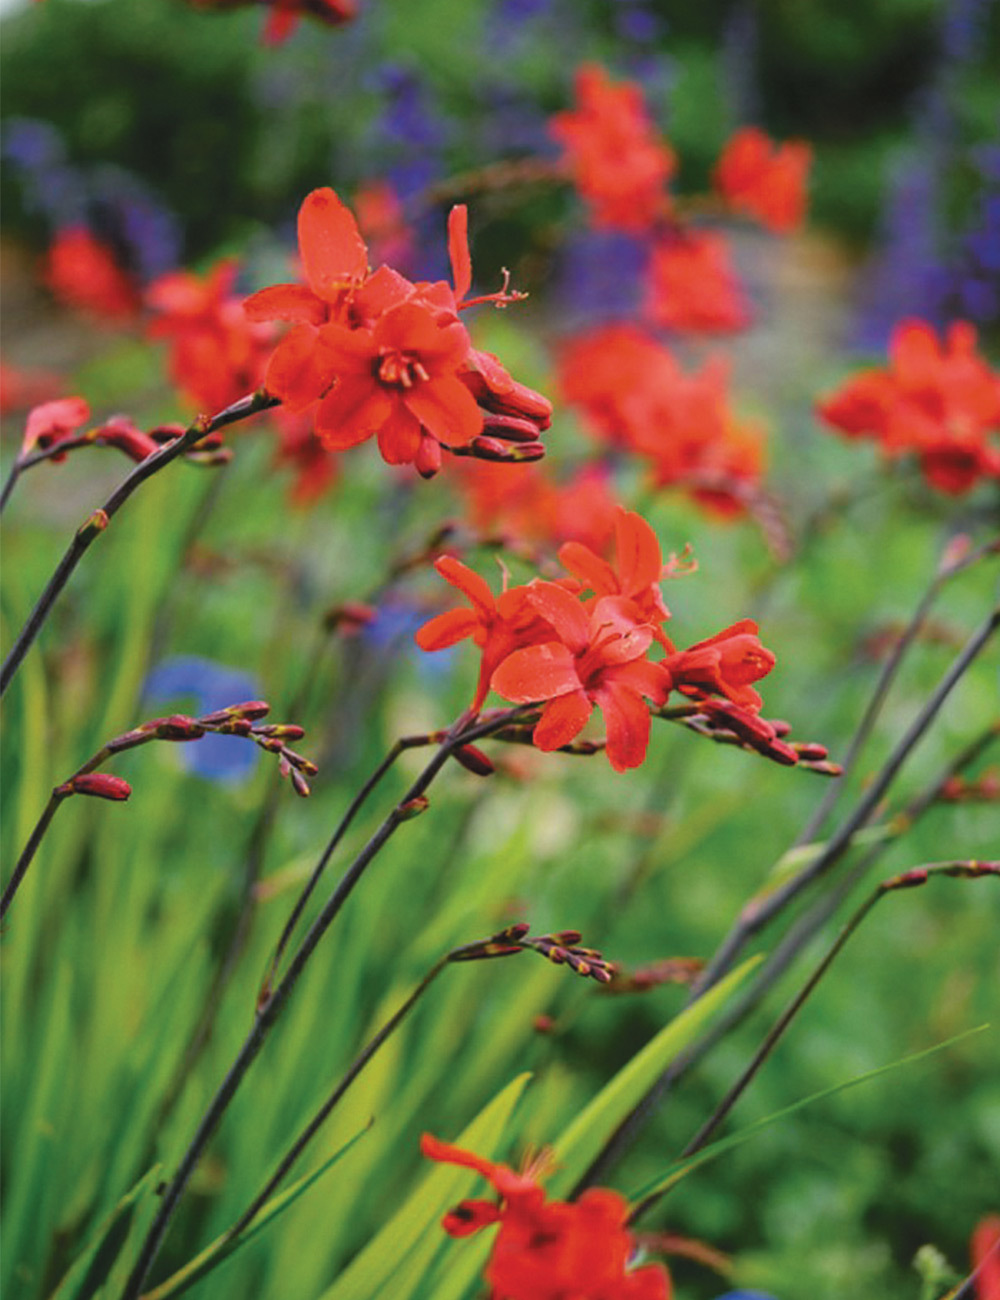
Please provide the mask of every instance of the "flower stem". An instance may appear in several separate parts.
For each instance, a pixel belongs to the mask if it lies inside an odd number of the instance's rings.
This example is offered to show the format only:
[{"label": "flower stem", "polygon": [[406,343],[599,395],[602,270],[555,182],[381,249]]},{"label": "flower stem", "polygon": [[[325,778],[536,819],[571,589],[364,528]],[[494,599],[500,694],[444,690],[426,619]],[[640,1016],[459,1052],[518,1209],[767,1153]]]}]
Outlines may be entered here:
[{"label": "flower stem", "polygon": [[453,728],[423,770],[348,868],[298,946],[283,977],[270,994],[258,1004],[252,1028],[205,1112],[163,1197],[123,1292],[121,1300],[136,1300],[156,1259],[171,1220],[196,1164],[281,1013],[310,958],[373,858],[411,814],[409,810],[421,797],[458,747],[490,734],[521,714],[522,710],[512,709],[467,726],[464,731]]},{"label": "flower stem", "polygon": [[5,693],[20,665],[45,623],[52,608],[86,551],[132,494],[149,478],[212,432],[278,404],[277,400],[261,389],[228,407],[213,417],[200,417],[185,432],[137,465],[100,508],[94,512],[78,529],[4,662],[0,675],[0,697]]}]

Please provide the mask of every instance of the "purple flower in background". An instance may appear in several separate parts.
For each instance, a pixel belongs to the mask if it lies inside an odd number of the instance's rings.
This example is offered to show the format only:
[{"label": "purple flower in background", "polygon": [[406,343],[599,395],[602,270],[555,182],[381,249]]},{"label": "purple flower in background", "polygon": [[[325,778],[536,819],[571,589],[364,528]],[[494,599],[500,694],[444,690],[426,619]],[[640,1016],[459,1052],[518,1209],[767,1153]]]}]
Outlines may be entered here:
[{"label": "purple flower in background", "polygon": [[715,1298],[718,1300],[776,1300],[776,1297],[769,1294],[754,1290],[748,1290],[741,1289],[728,1292]]},{"label": "purple flower in background", "polygon": [[[239,670],[226,667],[212,660],[195,656],[176,656],[163,661],[150,672],[143,687],[144,706],[187,707],[196,717],[236,703],[259,698],[259,685],[253,677]],[[181,763],[189,771],[211,780],[234,782],[244,779],[255,769],[259,756],[257,747],[238,737],[209,734],[194,743],[175,747]]]},{"label": "purple flower in background", "polygon": [[575,234],[565,247],[558,272],[557,292],[565,325],[571,329],[634,317],[638,312],[644,289],[644,276],[648,254],[645,242],[619,232],[584,231]]}]

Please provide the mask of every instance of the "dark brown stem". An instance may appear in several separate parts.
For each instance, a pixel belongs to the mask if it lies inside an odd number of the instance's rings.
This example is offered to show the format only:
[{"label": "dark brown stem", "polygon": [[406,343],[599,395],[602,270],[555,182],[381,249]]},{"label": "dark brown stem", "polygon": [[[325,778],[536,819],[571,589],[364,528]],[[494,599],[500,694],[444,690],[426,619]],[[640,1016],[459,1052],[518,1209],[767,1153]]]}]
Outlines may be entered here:
[{"label": "dark brown stem", "polygon": [[[852,935],[879,901],[889,893],[925,883],[931,874],[961,874],[964,870],[996,873],[1000,868],[996,862],[984,865],[968,861],[952,861],[944,863],[928,864],[882,882],[849,919],[824,957],[768,1033],[746,1068],[708,1118],[678,1156],[678,1160],[688,1159],[704,1148],[750,1084],[776,1045]],[[633,1208],[629,1221],[633,1222],[659,1201],[670,1188],[665,1188],[648,1196]]]},{"label": "dark brown stem", "polygon": [[244,1078],[284,1008],[309,959],[372,860],[400,826],[412,816],[411,810],[459,746],[470,743],[509,723],[521,710],[513,709],[487,720],[469,726],[463,731],[453,729],[421,773],[348,868],[298,946],[281,981],[258,1006],[252,1028],[204,1114],[164,1195],[122,1294],[122,1300],[136,1300],[158,1254],[170,1222],[195,1167]]},{"label": "dark brown stem", "polygon": [[278,400],[260,390],[234,403],[213,417],[200,417],[184,433],[149,456],[134,468],[103,505],[81,525],[59,563],[0,670],[0,697],[5,693],[21,663],[47,619],[52,608],[86,551],[132,494],[149,478],[212,432],[279,404]]},{"label": "dark brown stem", "polygon": [[[866,824],[915,745],[931,724],[949,694],[1000,624],[1000,609],[995,609],[985,624],[972,635],[844,825],[817,858],[780,889],[752,899],[700,977],[689,1001],[695,1001],[719,980],[748,941],[817,877],[832,869],[852,845],[854,835]],[[626,1152],[676,1079],[689,1067],[696,1054],[694,1049],[669,1066],[622,1121],[579,1181],[574,1193],[603,1179],[611,1166]],[[753,988],[705,1041],[712,1045],[763,996],[762,981],[780,957],[788,965],[811,935],[797,937],[772,955]]]},{"label": "dark brown stem", "polygon": [[996,554],[1000,548],[1000,540],[994,540],[950,563],[942,563],[921,599],[909,623],[896,643],[884,665],[872,695],[841,763],[841,776],[829,786],[825,796],[795,842],[795,847],[812,842],[843,791],[846,780],[871,732],[906,654],[918,636],[936,599],[948,581],[990,554]]}]

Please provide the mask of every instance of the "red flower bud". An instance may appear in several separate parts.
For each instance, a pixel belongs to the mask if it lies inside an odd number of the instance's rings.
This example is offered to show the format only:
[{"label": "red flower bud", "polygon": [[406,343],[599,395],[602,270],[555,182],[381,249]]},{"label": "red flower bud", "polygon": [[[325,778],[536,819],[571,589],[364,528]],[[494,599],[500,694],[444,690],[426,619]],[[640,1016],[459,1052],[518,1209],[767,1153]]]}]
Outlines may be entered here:
[{"label": "red flower bud", "polygon": [[475,746],[470,744],[462,746],[454,751],[454,757],[465,769],[476,775],[485,777],[491,775],[495,770],[494,765],[488,756]]},{"label": "red flower bud", "polygon": [[110,774],[93,773],[74,776],[67,784],[71,793],[80,794],[116,801],[125,801],[130,797],[132,790],[128,782],[121,778]]}]

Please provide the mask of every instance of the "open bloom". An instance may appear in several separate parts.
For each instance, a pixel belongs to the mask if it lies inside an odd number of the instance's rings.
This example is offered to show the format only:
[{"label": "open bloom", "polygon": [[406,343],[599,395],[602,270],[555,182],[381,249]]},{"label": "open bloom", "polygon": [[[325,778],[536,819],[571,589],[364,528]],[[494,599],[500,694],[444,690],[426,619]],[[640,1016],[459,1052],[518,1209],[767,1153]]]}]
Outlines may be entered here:
[{"label": "open bloom", "polygon": [[500,1201],[465,1200],[448,1214],[441,1224],[449,1235],[463,1238],[491,1224],[500,1224],[484,1275],[491,1288],[491,1300],[670,1300],[670,1276],[661,1265],[647,1265],[627,1271],[636,1244],[627,1226],[629,1207],[624,1197],[609,1189],[590,1188],[574,1202],[550,1201],[531,1173],[520,1174],[425,1134],[420,1147],[427,1158],[472,1169],[486,1177],[497,1193]]},{"label": "open bloom", "polygon": [[514,703],[545,702],[532,742],[545,752],[568,745],[586,725],[595,706],[601,708],[607,732],[607,754],[613,770],[621,772],[642,764],[649,744],[650,718],[646,698],[658,706],[665,702],[670,686],[670,676],[645,657],[654,637],[654,627],[636,622],[629,599],[608,595],[597,600],[590,611],[575,597],[555,583],[535,582],[528,589],[526,598],[553,630],[552,640],[511,652],[492,675],[493,690]]},{"label": "open bloom", "polygon": [[764,132],[754,127],[746,127],[734,133],[727,143],[717,165],[714,176],[716,188],[733,208],[754,217],[775,233],[788,234],[802,225],[807,201],[806,186],[811,159],[811,148],[803,141],[792,141],[776,147]]},{"label": "open bloom", "polygon": [[980,477],[1000,479],[1000,377],[978,353],[976,329],[968,322],[954,321],[940,342],[929,323],[909,319],[896,326],[889,344],[889,368],[863,371],[817,405],[818,414],[828,424],[849,437],[870,437],[878,441],[885,456],[896,457],[910,451],[917,455],[926,481],[943,492],[958,494],[969,490]]},{"label": "open bloom", "polygon": [[[387,265],[370,272],[367,249],[353,216],[330,188],[314,190],[303,202],[298,217],[299,250],[307,284],[274,285],[251,296],[243,306],[251,321],[283,320],[294,325],[272,354],[264,378],[265,387],[294,414],[315,408],[316,430],[327,448],[345,449],[376,434],[381,454],[390,463],[412,463],[428,478],[440,467],[442,448],[506,459],[502,440],[531,445],[509,453],[511,459],[533,459],[544,453],[536,437],[549,423],[552,407],[544,397],[514,380],[495,357],[474,348],[458,314],[479,302],[509,303],[521,296],[507,291],[469,299],[472,276],[467,237],[467,209],[459,205],[448,216],[448,244],[454,282],[414,283]],[[489,439],[480,439],[486,414],[498,417],[489,423]]]},{"label": "open bloom", "polygon": [[676,168],[676,157],[668,145],[659,139],[648,116],[639,85],[627,82],[614,85],[600,65],[588,64],[578,68],[575,82],[577,109],[556,114],[550,122],[550,133],[565,148],[565,159],[581,196],[592,207],[594,224],[642,234],[668,209],[667,183]]}]

